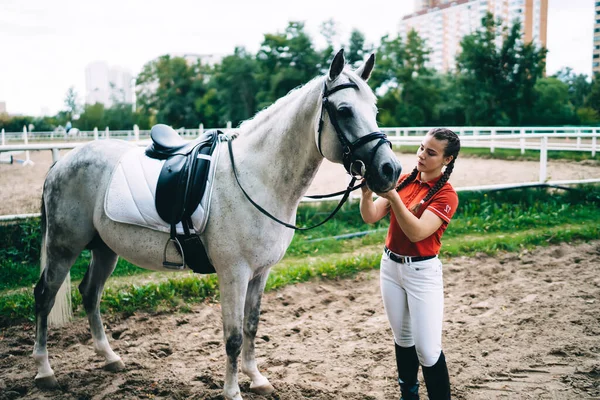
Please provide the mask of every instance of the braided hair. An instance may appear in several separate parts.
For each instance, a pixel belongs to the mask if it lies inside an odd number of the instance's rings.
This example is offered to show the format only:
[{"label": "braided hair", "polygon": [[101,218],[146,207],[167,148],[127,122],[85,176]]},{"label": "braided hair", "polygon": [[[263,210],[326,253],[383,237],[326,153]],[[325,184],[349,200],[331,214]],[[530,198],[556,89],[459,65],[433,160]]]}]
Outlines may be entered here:
[{"label": "braided hair", "polygon": [[[442,176],[428,192],[426,196],[416,205],[411,209],[415,214],[420,210],[421,205],[430,200],[444,185],[448,181],[453,169],[460,150],[460,138],[452,131],[445,128],[433,128],[426,134],[434,136],[434,138],[440,141],[446,140],[447,144],[444,150],[444,157],[454,156],[452,160],[446,167]],[[418,172],[416,166],[411,173],[397,186],[396,190],[398,191],[405,187],[416,179]]]}]

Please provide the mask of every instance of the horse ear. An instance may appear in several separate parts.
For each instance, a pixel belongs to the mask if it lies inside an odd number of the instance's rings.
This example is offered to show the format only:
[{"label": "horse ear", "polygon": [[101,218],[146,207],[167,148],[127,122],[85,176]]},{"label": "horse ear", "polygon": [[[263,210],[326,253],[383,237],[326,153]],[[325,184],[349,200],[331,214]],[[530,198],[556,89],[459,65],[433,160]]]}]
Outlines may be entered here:
[{"label": "horse ear", "polygon": [[376,54],[372,53],[364,64],[363,64],[355,71],[363,80],[367,81],[369,78],[374,67],[375,59],[375,55]]},{"label": "horse ear", "polygon": [[333,81],[334,80],[340,75],[343,69],[345,64],[344,51],[342,48],[335,56],[331,64],[329,72],[329,79]]}]

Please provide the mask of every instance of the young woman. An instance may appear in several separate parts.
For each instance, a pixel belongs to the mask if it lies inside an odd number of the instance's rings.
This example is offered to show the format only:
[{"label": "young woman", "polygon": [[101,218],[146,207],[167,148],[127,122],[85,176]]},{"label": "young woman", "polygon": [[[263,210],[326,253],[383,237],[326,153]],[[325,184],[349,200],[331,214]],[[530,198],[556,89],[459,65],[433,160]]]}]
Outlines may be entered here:
[{"label": "young woman", "polygon": [[417,166],[410,174],[401,176],[396,190],[378,194],[379,198],[373,202],[373,193],[364,185],[359,210],[365,222],[375,223],[391,212],[391,221],[381,262],[381,289],[384,307],[394,335],[396,357],[402,400],[418,399],[418,368],[421,364],[428,394],[431,400],[450,399],[450,384],[445,358],[442,351],[443,289],[442,265],[438,257],[442,236],[458,205],[457,193],[448,182],[460,149],[460,140],[453,131],[442,128],[434,128],[426,135],[417,153]]}]

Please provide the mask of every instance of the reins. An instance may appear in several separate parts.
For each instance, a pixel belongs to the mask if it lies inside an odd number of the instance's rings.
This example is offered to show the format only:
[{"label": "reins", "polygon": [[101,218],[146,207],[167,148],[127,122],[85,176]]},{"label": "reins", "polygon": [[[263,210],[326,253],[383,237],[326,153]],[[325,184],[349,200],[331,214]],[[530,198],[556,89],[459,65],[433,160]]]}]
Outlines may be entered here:
[{"label": "reins", "polygon": [[344,195],[332,213],[322,221],[315,225],[310,227],[298,227],[280,220],[271,214],[253,200],[252,199],[245,190],[240,183],[235,164],[232,148],[232,141],[229,139],[228,144],[229,154],[235,179],[242,192],[249,202],[263,214],[278,223],[288,228],[300,231],[310,230],[322,225],[331,219],[339,210],[347,200],[351,192],[363,186],[364,183],[354,186],[353,186],[357,178],[353,177],[346,190],[328,195],[306,196],[317,199],[322,198],[332,197],[343,193]]},{"label": "reins", "polygon": [[[348,88],[359,89],[358,85],[353,82],[339,85],[327,91],[326,82],[324,85],[322,107],[318,130],[317,146],[319,153],[323,156],[321,148],[321,136],[324,120],[324,113],[327,112],[339,140],[343,147],[343,162],[345,169],[353,177],[345,190],[325,195],[313,195],[305,197],[315,199],[322,199],[336,196],[343,195],[341,200],[331,214],[322,221],[315,225],[310,227],[299,227],[282,221],[271,214],[253,200],[241,185],[236,169],[232,147],[232,139],[228,140],[228,148],[233,171],[236,181],[242,192],[249,202],[263,214],[278,223],[288,228],[298,231],[305,231],[313,229],[322,225],[333,218],[347,200],[351,192],[360,188],[365,185],[365,181],[355,186],[354,185],[358,178],[363,178],[366,172],[366,166],[363,161],[354,158],[354,151],[370,141],[379,139],[379,141],[370,152],[371,158],[370,165],[372,163],[375,153],[382,144],[386,143],[391,144],[383,132],[373,132],[361,137],[352,143],[346,138],[341,129],[335,116],[333,105],[328,100],[328,96],[340,90]],[[359,174],[353,171],[354,162],[358,162],[362,165]]]}]

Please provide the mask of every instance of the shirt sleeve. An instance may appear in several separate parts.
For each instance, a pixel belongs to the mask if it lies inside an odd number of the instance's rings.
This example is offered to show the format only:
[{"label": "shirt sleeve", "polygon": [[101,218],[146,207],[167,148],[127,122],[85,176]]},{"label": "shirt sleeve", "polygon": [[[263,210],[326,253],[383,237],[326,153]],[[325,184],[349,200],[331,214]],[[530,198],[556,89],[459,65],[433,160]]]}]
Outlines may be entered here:
[{"label": "shirt sleeve", "polygon": [[452,187],[443,187],[434,197],[428,206],[427,209],[431,211],[438,216],[447,223],[449,223],[453,216],[458,206],[458,197],[456,193]]}]

